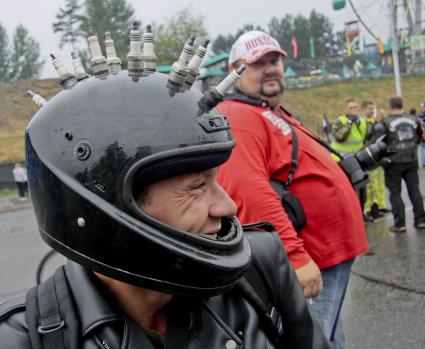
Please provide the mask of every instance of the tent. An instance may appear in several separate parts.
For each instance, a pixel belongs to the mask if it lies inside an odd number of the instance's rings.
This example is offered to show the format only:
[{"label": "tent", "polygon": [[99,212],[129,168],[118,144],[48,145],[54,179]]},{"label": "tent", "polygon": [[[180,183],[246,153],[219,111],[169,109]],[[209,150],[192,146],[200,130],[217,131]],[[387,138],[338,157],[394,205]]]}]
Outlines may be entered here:
[{"label": "tent", "polygon": [[369,72],[371,72],[377,69],[377,66],[371,62],[369,62],[366,67],[365,70]]},{"label": "tent", "polygon": [[288,67],[285,72],[284,75],[285,78],[288,78],[297,77],[297,75],[295,71],[289,67]]}]

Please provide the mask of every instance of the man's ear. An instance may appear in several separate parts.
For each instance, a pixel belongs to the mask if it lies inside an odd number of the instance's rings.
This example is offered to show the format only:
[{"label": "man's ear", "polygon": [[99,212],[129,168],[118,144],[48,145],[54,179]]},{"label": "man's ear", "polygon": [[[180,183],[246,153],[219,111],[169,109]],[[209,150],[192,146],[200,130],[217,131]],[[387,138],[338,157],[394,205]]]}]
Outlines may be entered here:
[{"label": "man's ear", "polygon": [[228,72],[230,73],[235,70],[239,68],[243,63],[243,61],[242,63],[240,59],[239,61],[237,61],[231,64],[228,64]]}]

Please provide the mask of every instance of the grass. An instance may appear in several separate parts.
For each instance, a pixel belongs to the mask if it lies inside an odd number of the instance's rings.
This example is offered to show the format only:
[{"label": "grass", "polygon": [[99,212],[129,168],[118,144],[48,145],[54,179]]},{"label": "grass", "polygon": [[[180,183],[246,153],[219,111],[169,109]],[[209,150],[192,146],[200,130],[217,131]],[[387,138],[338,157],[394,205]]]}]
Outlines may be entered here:
[{"label": "grass", "polygon": [[[323,85],[303,90],[288,90],[284,92],[283,105],[314,131],[316,132],[321,128],[322,115],[326,114],[331,121],[344,112],[344,103],[346,98],[353,97],[360,103],[366,99],[374,101],[381,108],[386,109],[389,98],[396,93],[393,78],[383,78],[374,80],[357,80],[332,83],[327,83]],[[33,115],[37,112],[38,108],[25,93],[30,88],[39,93],[48,100],[62,89],[56,80],[39,80],[29,81],[23,80],[11,82],[0,82],[0,141],[0,163],[23,161],[24,157],[24,139],[25,127]],[[418,104],[424,100],[424,76],[408,76],[402,78],[402,88],[404,99],[405,111],[413,107],[418,108]]]},{"label": "grass", "polygon": [[18,196],[18,191],[13,189],[0,189],[0,198],[2,198],[14,196]]},{"label": "grass", "polygon": [[[378,108],[387,109],[388,99],[395,94],[395,86],[392,78],[373,79],[375,80],[358,80],[330,83],[308,89],[300,90],[291,90],[285,91],[283,104],[296,115],[301,117],[304,122],[315,130],[316,126],[321,124],[322,115],[326,114],[331,121],[344,112],[344,103],[346,98],[351,97],[356,99],[359,104],[364,100],[372,100],[377,104]],[[424,101],[423,86],[425,80],[425,76],[407,76],[402,78],[402,88],[405,110],[407,111],[411,108],[419,109],[419,103]]]}]

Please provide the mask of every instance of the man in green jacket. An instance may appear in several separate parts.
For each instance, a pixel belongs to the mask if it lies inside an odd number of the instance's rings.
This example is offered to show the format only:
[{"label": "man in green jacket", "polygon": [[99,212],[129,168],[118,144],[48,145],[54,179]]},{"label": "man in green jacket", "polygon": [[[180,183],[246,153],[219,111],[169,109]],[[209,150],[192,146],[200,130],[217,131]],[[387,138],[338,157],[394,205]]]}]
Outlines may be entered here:
[{"label": "man in green jacket", "polygon": [[[365,139],[368,131],[368,126],[366,118],[358,114],[358,106],[356,101],[352,98],[348,98],[345,102],[346,111],[344,115],[339,116],[332,126],[332,133],[334,137],[334,141],[331,143],[331,147],[343,156],[349,153],[353,153],[357,152],[363,148]],[[364,211],[364,204],[366,200],[366,188],[362,188],[358,190],[358,194],[362,210]],[[368,216],[364,215],[365,220],[368,220]],[[337,160],[340,160],[334,155],[332,156]]]},{"label": "man in green jacket", "polygon": [[356,101],[352,98],[348,98],[345,103],[346,107],[346,111],[344,115],[339,116],[332,126],[332,133],[335,139],[331,144],[331,147],[343,155],[353,152],[357,152],[363,148],[364,141],[367,134],[367,123],[366,119],[358,114],[358,106]]}]

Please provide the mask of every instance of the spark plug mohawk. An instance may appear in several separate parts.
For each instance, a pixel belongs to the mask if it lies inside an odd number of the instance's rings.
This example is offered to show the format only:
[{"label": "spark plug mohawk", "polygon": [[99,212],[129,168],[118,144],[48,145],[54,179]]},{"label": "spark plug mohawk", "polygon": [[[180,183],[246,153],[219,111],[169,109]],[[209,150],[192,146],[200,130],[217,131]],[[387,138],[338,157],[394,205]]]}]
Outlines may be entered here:
[{"label": "spark plug mohawk", "polygon": [[238,69],[234,70],[222,81],[216,86],[211,87],[202,97],[198,103],[199,108],[198,115],[209,112],[213,108],[222,101],[225,94],[234,84],[241,76],[241,74],[245,71],[246,67],[243,63]]}]

